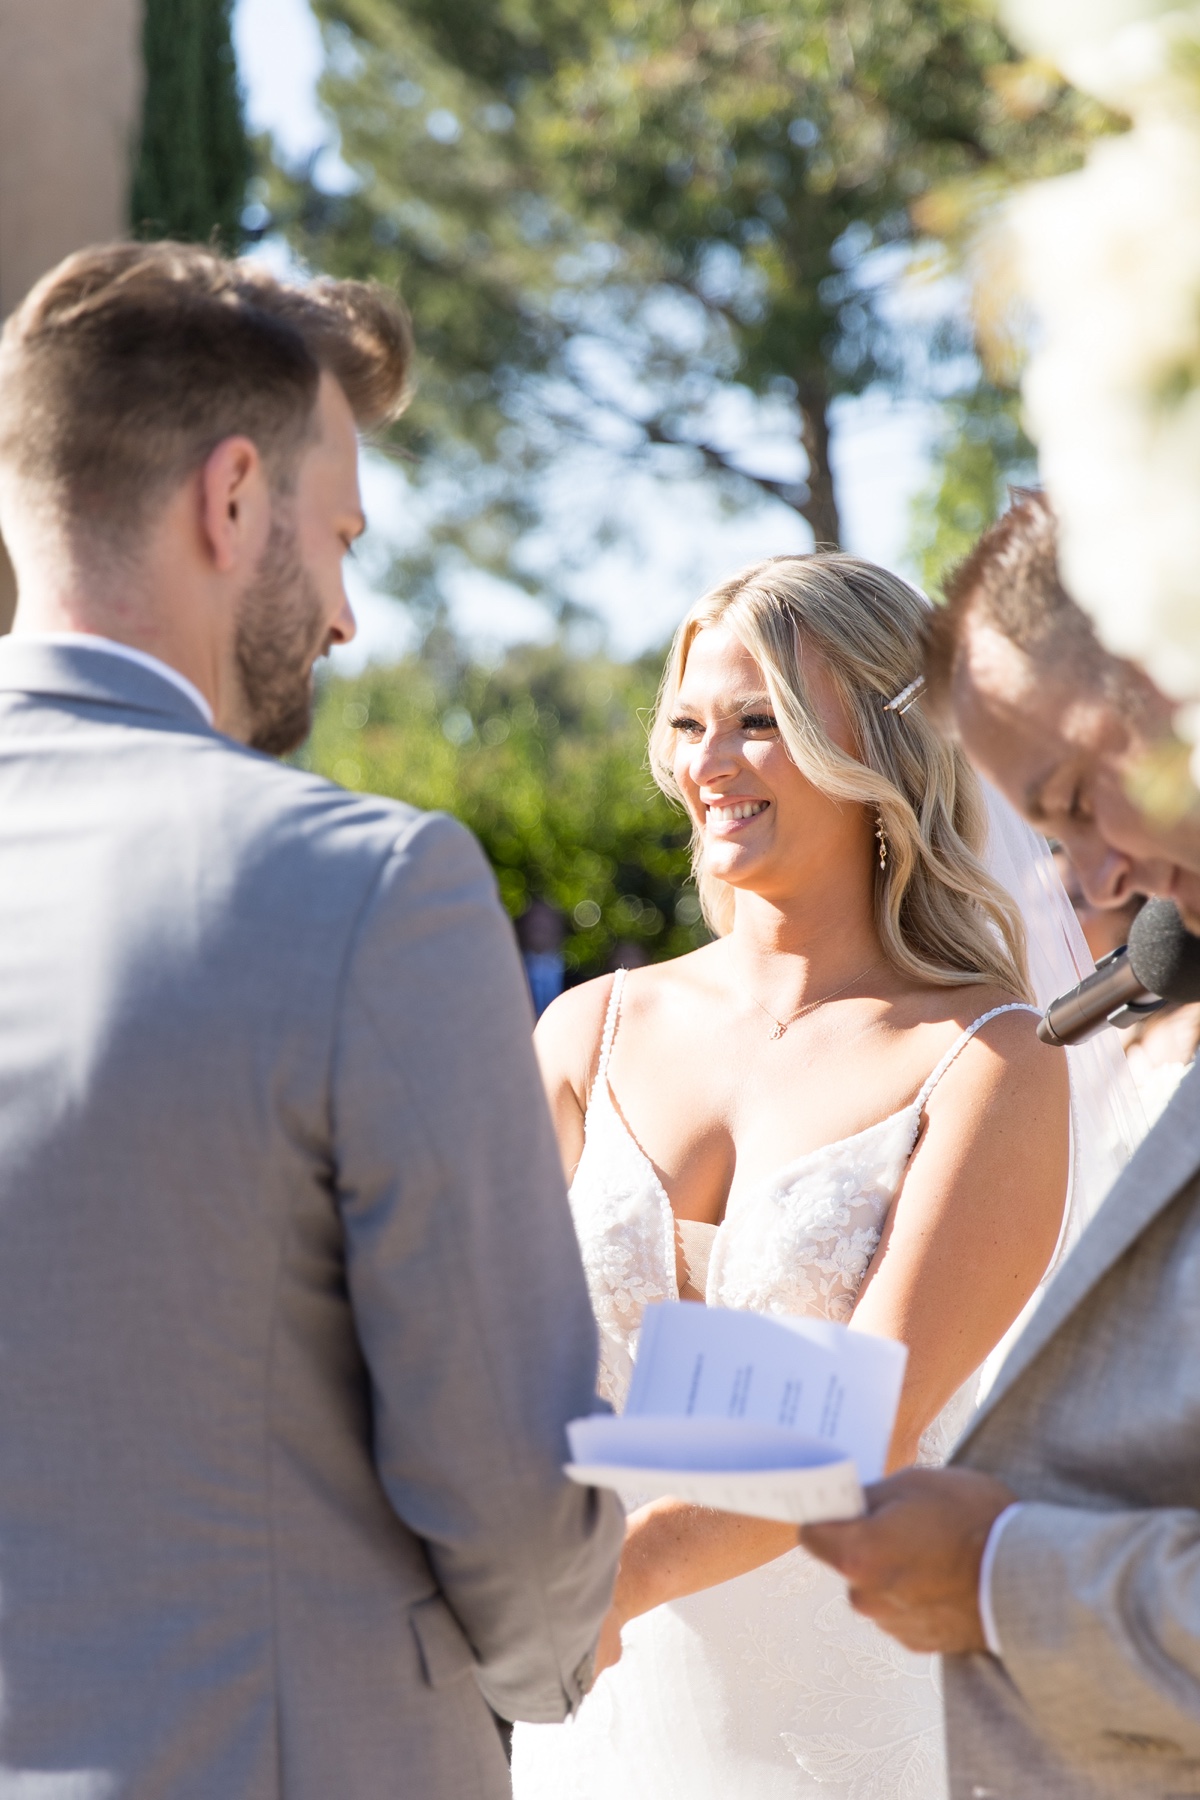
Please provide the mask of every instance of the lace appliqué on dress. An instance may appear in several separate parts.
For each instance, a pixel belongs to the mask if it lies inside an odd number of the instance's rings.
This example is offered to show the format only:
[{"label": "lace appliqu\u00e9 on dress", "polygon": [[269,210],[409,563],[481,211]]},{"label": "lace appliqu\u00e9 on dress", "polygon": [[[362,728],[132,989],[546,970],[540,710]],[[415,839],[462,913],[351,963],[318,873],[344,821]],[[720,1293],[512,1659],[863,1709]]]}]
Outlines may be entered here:
[{"label": "lace appliqu\u00e9 on dress", "polygon": [[916,1138],[920,1119],[907,1110],[842,1143],[821,1149],[783,1170],[768,1185],[732,1200],[712,1254],[709,1278],[709,1302],[777,1314],[816,1316],[844,1323],[849,1319]]},{"label": "lace appliqu\u00e9 on dress", "polygon": [[651,1166],[629,1135],[607,1091],[595,1097],[587,1113],[584,1149],[571,1190],[572,1213],[581,1249],[591,1302],[599,1329],[601,1354],[598,1386],[602,1397],[618,1409],[623,1405],[632,1375],[636,1341],[645,1305],[676,1297],[673,1219],[663,1217],[664,1195]]}]

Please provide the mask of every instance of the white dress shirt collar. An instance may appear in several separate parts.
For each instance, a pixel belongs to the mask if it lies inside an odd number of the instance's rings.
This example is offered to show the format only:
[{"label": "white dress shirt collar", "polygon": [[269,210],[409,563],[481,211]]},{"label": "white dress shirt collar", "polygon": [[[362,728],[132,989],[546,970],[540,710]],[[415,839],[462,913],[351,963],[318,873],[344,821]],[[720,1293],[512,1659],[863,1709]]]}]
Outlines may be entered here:
[{"label": "white dress shirt collar", "polygon": [[1002,1535],[1009,1523],[1021,1509],[1021,1502],[1014,1502],[1004,1509],[993,1522],[984,1549],[978,1579],[978,1603],[983,1633],[988,1649],[993,1656],[1002,1659],[1003,1651],[998,1630],[992,1598],[992,1575]]},{"label": "white dress shirt collar", "polygon": [[53,647],[58,646],[84,649],[125,659],[155,674],[169,682],[191,702],[210,726],[214,723],[212,707],[198,688],[178,670],[156,657],[129,645],[94,634],[74,631],[46,631],[42,632],[23,632],[13,635],[13,642]]}]

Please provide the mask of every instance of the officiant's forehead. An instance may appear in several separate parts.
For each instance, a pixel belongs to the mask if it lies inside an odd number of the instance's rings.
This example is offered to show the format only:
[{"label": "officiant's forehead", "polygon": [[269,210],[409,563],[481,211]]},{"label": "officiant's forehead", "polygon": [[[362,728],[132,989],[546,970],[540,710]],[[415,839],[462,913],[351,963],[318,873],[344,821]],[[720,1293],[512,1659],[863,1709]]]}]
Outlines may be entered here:
[{"label": "officiant's forehead", "polygon": [[967,629],[951,687],[951,700],[957,732],[969,757],[1033,823],[1042,822],[1045,793],[1064,764],[1100,764],[1126,749],[1130,725],[1108,697],[1091,685],[1081,683],[1066,664],[1036,660],[997,629],[978,622]]}]

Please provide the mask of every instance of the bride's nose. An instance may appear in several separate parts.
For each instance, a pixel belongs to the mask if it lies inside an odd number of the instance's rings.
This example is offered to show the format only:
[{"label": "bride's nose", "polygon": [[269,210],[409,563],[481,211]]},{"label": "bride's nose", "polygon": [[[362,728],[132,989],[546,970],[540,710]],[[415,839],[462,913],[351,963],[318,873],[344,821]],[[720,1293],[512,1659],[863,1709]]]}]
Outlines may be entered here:
[{"label": "bride's nose", "polygon": [[706,730],[702,738],[689,749],[689,771],[694,782],[699,786],[727,776],[735,772],[740,766],[732,733],[714,726]]}]

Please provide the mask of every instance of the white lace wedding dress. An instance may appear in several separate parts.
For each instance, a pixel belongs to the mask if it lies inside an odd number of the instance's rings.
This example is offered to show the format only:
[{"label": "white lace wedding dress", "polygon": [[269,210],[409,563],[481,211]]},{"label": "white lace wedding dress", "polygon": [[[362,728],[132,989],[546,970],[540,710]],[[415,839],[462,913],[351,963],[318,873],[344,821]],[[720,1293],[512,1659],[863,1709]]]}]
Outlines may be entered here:
[{"label": "white lace wedding dress", "polygon": [[[514,1800],[941,1800],[945,1793],[937,1659],[911,1655],[849,1608],[840,1578],[798,1549],[746,1575],[654,1610],[625,1627],[621,1660],[601,1677],[573,1720],[559,1726],[516,1726],[513,1747]],[[910,1105],[859,1133],[798,1158],[756,1189],[736,1196],[713,1240],[705,1291],[707,1304],[847,1320],[918,1136],[921,1111],[939,1078],[980,1026],[1011,1006],[985,1013],[953,1043]],[[677,1298],[675,1223],[667,1195],[620,1115],[608,1082],[608,1066],[619,1013],[623,972],[615,977],[571,1203],[601,1337],[601,1391],[619,1410],[627,1394],[643,1307],[649,1302]],[[922,1439],[920,1461],[940,1462],[966,1419],[974,1397],[974,1380],[958,1393]]]}]

